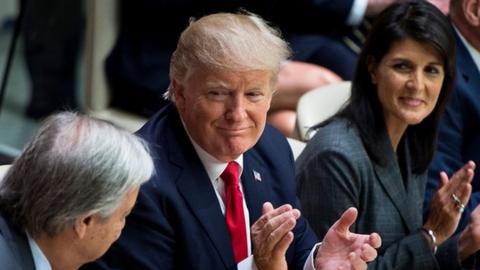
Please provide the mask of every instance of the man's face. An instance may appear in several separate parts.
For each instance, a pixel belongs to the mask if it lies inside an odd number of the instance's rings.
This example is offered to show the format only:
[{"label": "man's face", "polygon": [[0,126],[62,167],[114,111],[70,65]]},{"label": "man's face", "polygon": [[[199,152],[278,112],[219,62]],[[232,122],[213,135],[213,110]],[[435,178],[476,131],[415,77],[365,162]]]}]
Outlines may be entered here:
[{"label": "man's face", "polygon": [[213,71],[197,67],[188,71],[183,81],[172,80],[173,90],[177,108],[181,117],[185,124],[189,134],[200,147],[219,160],[227,162],[235,159],[240,155],[255,145],[264,130],[267,112],[270,106],[272,95],[272,73],[268,71],[246,71],[242,72],[226,71]]},{"label": "man's face", "polygon": [[134,206],[140,188],[134,188],[125,195],[122,199],[118,207],[107,220],[103,220],[97,213],[91,217],[89,227],[82,243],[83,250],[81,252],[84,257],[85,255],[85,262],[93,261],[104,254],[112,244],[112,243],[118,239],[125,224],[125,220]]}]

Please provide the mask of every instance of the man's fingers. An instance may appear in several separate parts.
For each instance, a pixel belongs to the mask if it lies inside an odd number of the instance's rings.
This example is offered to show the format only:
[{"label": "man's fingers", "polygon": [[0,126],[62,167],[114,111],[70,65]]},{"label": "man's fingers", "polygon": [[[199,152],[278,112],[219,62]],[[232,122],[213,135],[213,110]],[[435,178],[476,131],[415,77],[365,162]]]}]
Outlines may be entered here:
[{"label": "man's fingers", "polygon": [[262,211],[262,215],[255,223],[252,227],[254,226],[258,228],[258,229],[262,229],[271,219],[284,213],[292,210],[292,206],[288,204],[283,205],[275,209],[273,207],[271,203],[267,202],[263,204]]},{"label": "man's fingers", "polygon": [[262,207],[262,214],[265,214],[269,212],[274,209],[272,204],[269,202],[265,202]]},{"label": "man's fingers", "polygon": [[374,248],[368,244],[364,244],[361,249],[361,253],[360,255],[361,259],[367,262],[373,261],[377,256],[377,252],[375,248]]},{"label": "man's fingers", "polygon": [[264,227],[263,232],[267,237],[267,241],[271,242],[276,244],[280,239],[282,237],[287,233],[293,229],[296,223],[297,216],[293,213],[299,211],[295,209],[290,212],[283,213],[282,215],[272,218]]},{"label": "man's fingers", "polygon": [[381,247],[382,241],[380,235],[377,233],[371,233],[369,237],[369,243],[372,247],[377,249]]},{"label": "man's fingers", "polygon": [[338,219],[332,227],[332,228],[343,235],[347,235],[348,232],[350,227],[355,221],[357,217],[358,213],[357,209],[353,207],[350,207],[343,213],[339,220]]},{"label": "man's fingers", "polygon": [[285,256],[287,250],[291,243],[293,242],[294,236],[293,232],[289,231],[280,239],[274,248],[274,256]]},{"label": "man's fingers", "polygon": [[366,263],[354,252],[351,252],[348,256],[348,258],[352,267],[351,268],[355,270],[365,270],[367,267]]},{"label": "man's fingers", "polygon": [[[290,234],[296,224],[296,218],[293,214],[285,213],[280,216],[276,217],[269,222],[263,229],[260,233],[260,238],[265,250],[271,250],[275,254],[284,256],[287,248],[290,243],[288,234]],[[293,232],[291,236],[293,237]]]}]

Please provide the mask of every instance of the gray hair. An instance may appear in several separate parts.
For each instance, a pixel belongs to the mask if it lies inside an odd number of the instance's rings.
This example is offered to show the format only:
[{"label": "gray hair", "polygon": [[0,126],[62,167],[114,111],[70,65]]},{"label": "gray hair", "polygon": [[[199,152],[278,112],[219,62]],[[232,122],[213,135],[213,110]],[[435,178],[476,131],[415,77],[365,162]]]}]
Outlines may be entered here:
[{"label": "gray hair", "polygon": [[[283,39],[279,31],[268,25],[268,23],[255,14],[244,12],[243,14],[219,13],[206,16],[196,20],[191,20],[190,24],[182,33],[178,42],[177,47],[172,56],[170,66],[170,79],[183,80],[189,68],[204,67],[214,70],[245,71],[254,70],[264,70],[272,72],[274,84],[281,64],[292,54],[288,45]],[[171,83],[165,96],[172,99]]]},{"label": "gray hair", "polygon": [[154,169],[153,162],[145,142],[127,131],[119,128],[108,122],[87,116],[69,112],[62,112],[54,115],[45,120],[37,133],[27,145],[23,152],[15,161],[0,185],[0,208],[10,216],[16,225],[27,230],[33,237],[42,232],[52,236],[58,234],[65,225],[73,224],[79,216],[87,214],[98,214],[105,220],[112,214],[126,194],[146,181],[152,176]]}]

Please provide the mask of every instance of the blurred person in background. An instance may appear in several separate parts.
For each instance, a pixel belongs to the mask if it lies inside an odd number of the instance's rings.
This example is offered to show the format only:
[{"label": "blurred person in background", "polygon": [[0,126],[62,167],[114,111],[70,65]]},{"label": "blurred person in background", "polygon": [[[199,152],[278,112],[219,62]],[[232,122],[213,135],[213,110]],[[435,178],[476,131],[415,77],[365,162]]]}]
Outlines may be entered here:
[{"label": "blurred person in background", "polygon": [[41,119],[56,111],[68,109],[74,110],[79,108],[79,103],[77,97],[77,75],[80,51],[82,47],[85,24],[84,11],[84,0],[69,1],[49,0],[20,0],[21,6],[24,12],[22,32],[24,44],[24,53],[27,69],[30,79],[30,98],[25,112],[26,116],[36,120]]},{"label": "blurred person in background", "polygon": [[[428,211],[428,206],[439,183],[438,176],[444,170],[449,176],[457,168],[469,160],[473,160],[476,164],[480,164],[480,2],[476,0],[457,0],[451,2],[450,15],[455,31],[455,36],[457,56],[456,64],[457,70],[457,76],[453,93],[440,122],[437,149],[430,167],[424,209]],[[471,222],[469,218],[476,207],[480,202],[480,178],[477,173],[472,180],[472,197],[466,205],[458,230],[463,230]]]}]

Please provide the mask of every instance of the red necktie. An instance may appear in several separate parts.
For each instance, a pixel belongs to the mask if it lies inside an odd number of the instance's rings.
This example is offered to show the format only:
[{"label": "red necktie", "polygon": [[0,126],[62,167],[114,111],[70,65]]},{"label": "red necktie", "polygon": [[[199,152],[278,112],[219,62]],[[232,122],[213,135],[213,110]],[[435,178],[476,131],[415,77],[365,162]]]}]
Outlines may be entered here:
[{"label": "red necktie", "polygon": [[245,219],[243,208],[243,202],[242,195],[239,184],[239,165],[233,161],[229,162],[225,170],[221,175],[221,179],[224,181],[225,191],[225,211],[226,221],[231,240],[235,261],[238,263],[247,257],[247,243]]}]

